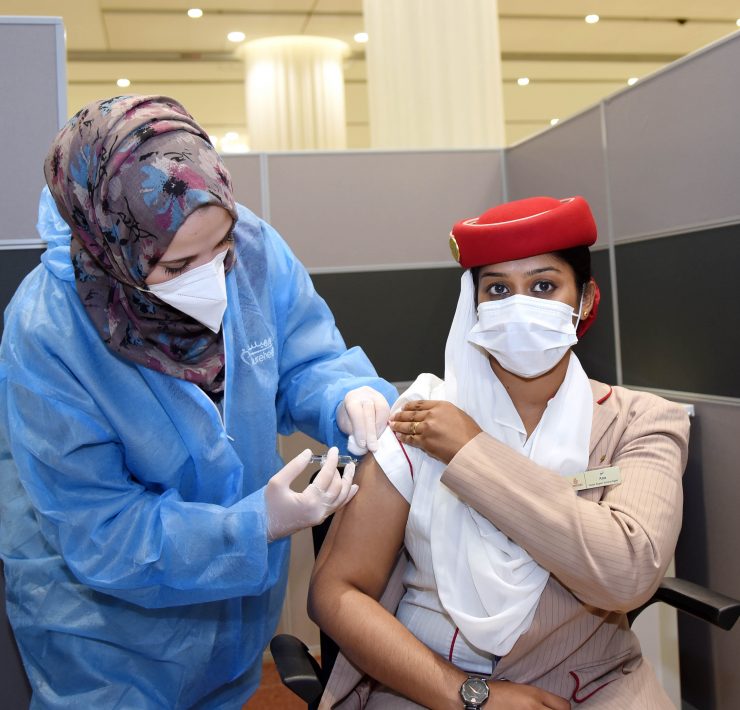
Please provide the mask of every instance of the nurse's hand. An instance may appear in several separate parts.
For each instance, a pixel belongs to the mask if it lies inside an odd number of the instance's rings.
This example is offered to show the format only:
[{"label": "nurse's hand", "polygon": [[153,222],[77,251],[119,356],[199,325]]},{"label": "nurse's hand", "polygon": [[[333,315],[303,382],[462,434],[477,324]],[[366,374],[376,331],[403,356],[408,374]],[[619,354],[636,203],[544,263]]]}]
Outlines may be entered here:
[{"label": "nurse's hand", "polygon": [[402,443],[418,447],[447,465],[461,448],[482,431],[472,418],[453,404],[445,401],[431,400],[416,400],[406,404],[402,409],[394,414],[389,424]]},{"label": "nurse's hand", "polygon": [[334,447],[329,450],[325,463],[313,481],[301,493],[290,489],[290,484],[304,471],[310,460],[311,450],[307,449],[287,464],[269,480],[265,490],[265,499],[268,521],[268,542],[288,536],[299,530],[319,524],[327,517],[350,501],[359,488],[353,481],[355,465],[351,463],[345,467],[343,477],[337,469],[338,449]]},{"label": "nurse's hand", "polygon": [[337,410],[337,425],[342,432],[351,436],[348,448],[353,455],[361,455],[369,451],[373,452],[377,450],[377,439],[386,427],[390,413],[390,408],[384,396],[370,387],[365,386],[349,391]]}]

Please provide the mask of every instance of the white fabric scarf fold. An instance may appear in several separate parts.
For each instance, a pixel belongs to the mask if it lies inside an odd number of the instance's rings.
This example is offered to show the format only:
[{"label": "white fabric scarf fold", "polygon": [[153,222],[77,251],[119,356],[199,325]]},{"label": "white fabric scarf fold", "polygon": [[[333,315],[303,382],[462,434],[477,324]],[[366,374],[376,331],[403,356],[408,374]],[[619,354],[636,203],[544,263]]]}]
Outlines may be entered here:
[{"label": "white fabric scarf fold", "polygon": [[[434,495],[431,532],[432,563],[441,603],[468,642],[481,650],[500,656],[506,655],[517,640],[530,626],[540,597],[549,577],[549,572],[536,563],[529,554],[440,483]],[[461,292],[446,347],[444,397],[468,413],[486,433],[526,455],[519,433],[496,422],[496,389],[500,396],[508,396],[491,369],[487,352],[468,341],[468,334],[477,321],[471,272],[467,269],[461,278]],[[529,458],[541,466],[564,475],[585,471],[588,463],[593,401],[589,381],[576,356],[571,354],[566,378],[547,408],[532,438]],[[426,475],[441,477],[440,462],[426,456],[418,475],[420,481]],[[401,401],[418,398],[420,393],[411,391],[401,396]],[[434,469],[425,472],[425,465]]]}]

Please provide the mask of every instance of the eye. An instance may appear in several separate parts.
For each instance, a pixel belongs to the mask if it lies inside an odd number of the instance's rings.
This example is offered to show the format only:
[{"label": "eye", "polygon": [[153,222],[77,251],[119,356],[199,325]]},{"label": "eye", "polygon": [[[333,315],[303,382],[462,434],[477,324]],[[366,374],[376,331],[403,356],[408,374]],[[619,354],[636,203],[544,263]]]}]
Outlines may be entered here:
[{"label": "eye", "polygon": [[538,293],[549,293],[556,289],[555,284],[550,281],[545,280],[541,280],[534,283],[532,287],[532,291]]},{"label": "eye", "polygon": [[495,296],[502,296],[507,295],[508,289],[506,285],[502,283],[494,283],[489,286],[487,290],[490,295]]},{"label": "eye", "polygon": [[219,242],[217,246],[221,246],[225,244],[230,244],[234,242],[235,240],[233,229],[232,230],[228,232],[220,242]]},{"label": "eye", "polygon": [[163,266],[164,272],[168,275],[172,276],[180,274],[184,272],[187,267],[187,264],[183,264],[182,266],[174,267],[167,266]]}]

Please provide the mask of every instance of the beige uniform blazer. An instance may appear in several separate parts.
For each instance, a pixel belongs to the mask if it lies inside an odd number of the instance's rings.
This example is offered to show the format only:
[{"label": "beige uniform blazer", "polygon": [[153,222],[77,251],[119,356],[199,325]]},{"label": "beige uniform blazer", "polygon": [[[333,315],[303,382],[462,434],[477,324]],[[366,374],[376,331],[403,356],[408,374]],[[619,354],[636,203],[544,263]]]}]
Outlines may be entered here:
[{"label": "beige uniform blazer", "polygon": [[[535,685],[590,708],[648,710],[673,707],[641,653],[637,639],[628,626],[625,613],[651,598],[672,558],[681,524],[682,508],[681,478],[686,464],[689,424],[684,409],[657,396],[591,381],[594,399],[589,469],[618,466],[621,478],[620,484],[574,492],[570,479],[543,468],[483,432],[458,451],[440,480],[523,548],[551,574],[530,627],[495,668],[492,678]],[[319,709],[352,706],[353,689],[362,675],[340,654]],[[401,566],[393,574],[381,601],[394,611],[403,593]]]}]

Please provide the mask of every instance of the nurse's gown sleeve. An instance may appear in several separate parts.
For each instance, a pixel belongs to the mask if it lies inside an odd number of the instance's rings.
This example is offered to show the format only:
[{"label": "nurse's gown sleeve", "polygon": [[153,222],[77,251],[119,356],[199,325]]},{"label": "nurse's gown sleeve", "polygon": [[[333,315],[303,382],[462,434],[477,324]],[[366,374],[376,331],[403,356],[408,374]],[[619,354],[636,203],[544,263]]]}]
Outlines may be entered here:
[{"label": "nurse's gown sleeve", "polygon": [[279,380],[277,402],[278,426],[280,434],[288,434],[298,429],[327,444],[346,450],[347,438],[337,427],[336,410],[347,392],[360,386],[367,385],[377,390],[392,404],[398,394],[394,387],[379,377],[364,352],[358,346],[347,349],[326,303],[315,290],[308,273],[274,229],[265,223],[262,230],[266,239],[276,311],[275,317],[279,335]]},{"label": "nurse's gown sleeve", "polygon": [[[184,501],[173,488],[160,493],[145,489],[126,466],[123,444],[82,387],[63,365],[45,353],[24,351],[33,358],[47,356],[43,368],[32,366],[23,370],[23,379],[11,376],[0,391],[7,394],[8,427],[15,464],[45,537],[62,556],[75,577],[92,588],[146,607],[167,607],[263,593],[277,581],[288,546],[283,540],[267,545],[262,489],[228,507]],[[62,377],[66,384],[63,392],[52,387]]]}]

